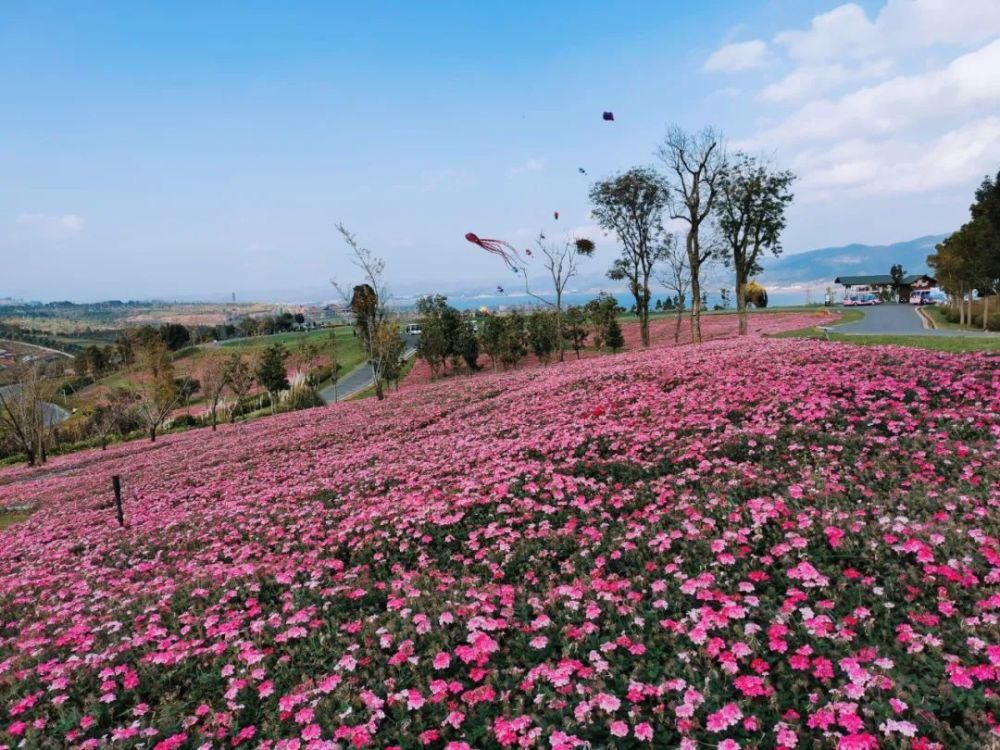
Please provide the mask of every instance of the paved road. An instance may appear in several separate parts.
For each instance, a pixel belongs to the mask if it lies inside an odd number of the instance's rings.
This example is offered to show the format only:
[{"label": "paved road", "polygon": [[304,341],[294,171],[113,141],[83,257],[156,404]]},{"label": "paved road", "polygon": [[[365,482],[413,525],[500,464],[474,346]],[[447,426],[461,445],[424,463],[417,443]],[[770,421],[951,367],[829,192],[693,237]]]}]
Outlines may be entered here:
[{"label": "paved road", "polygon": [[834,329],[837,333],[852,334],[930,335],[935,336],[994,336],[999,334],[973,331],[941,328],[935,329],[924,327],[924,320],[917,312],[917,307],[906,304],[886,303],[880,305],[857,308],[865,314],[862,320],[838,326]]},{"label": "paved road", "polygon": [[[365,362],[339,378],[336,390],[336,400],[341,401],[371,386],[373,380],[370,366]],[[403,358],[415,356],[418,336],[407,336]],[[334,403],[334,386],[330,385],[320,390],[320,395],[326,403]]]},{"label": "paved road", "polygon": [[[45,424],[49,426],[62,422],[69,418],[70,412],[58,405],[50,403],[43,403],[43,412]],[[0,387],[0,391],[6,396],[14,395],[20,386],[16,384]]]}]

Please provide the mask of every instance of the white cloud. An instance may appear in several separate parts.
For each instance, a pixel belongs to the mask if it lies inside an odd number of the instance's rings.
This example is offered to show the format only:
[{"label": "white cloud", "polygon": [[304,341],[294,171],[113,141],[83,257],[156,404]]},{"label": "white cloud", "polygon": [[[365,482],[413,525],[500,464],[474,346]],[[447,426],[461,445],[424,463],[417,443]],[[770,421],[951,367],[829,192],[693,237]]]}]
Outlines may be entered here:
[{"label": "white cloud", "polygon": [[813,18],[809,28],[802,30],[788,30],[777,34],[774,41],[777,46],[784,47],[792,58],[805,62],[842,61],[846,59],[863,59],[935,45],[955,45],[968,46],[978,44],[1000,33],[1000,2],[996,0],[888,0],[872,21],[864,9],[855,3],[844,4]]},{"label": "white cloud", "polygon": [[864,87],[833,100],[811,101],[776,126],[741,145],[750,149],[816,141],[830,141],[868,135],[881,136],[897,133],[904,128],[946,120],[952,123],[959,115],[975,115],[981,108],[995,113],[1000,105],[1000,51],[1000,38],[980,49],[957,58],[944,68],[920,74],[897,77],[876,85]]},{"label": "white cloud", "polygon": [[1000,160],[1000,117],[991,116],[974,120],[934,138],[929,142],[919,138],[851,139],[829,146],[814,148],[797,154],[793,167],[802,177],[799,191],[806,200],[817,201],[829,200],[846,192],[863,195],[910,194],[930,192],[964,184],[979,177]]},{"label": "white cloud", "polygon": [[77,234],[83,229],[84,221],[81,216],[74,214],[53,215],[41,213],[22,213],[16,219],[17,224],[28,227],[40,236],[52,239],[64,239]]},{"label": "white cloud", "polygon": [[882,78],[893,69],[893,60],[881,59],[856,65],[832,64],[808,64],[800,66],[777,81],[766,86],[761,93],[762,100],[774,102],[791,102],[817,96],[859,80]]},{"label": "white cloud", "polygon": [[513,175],[523,174],[525,173],[539,171],[545,168],[547,162],[543,159],[535,158],[529,158],[526,162],[510,167],[509,172]]},{"label": "white cloud", "polygon": [[737,72],[761,67],[766,63],[768,54],[767,44],[761,40],[753,40],[746,42],[726,44],[715,51],[705,62],[704,69],[708,71],[723,72]]}]

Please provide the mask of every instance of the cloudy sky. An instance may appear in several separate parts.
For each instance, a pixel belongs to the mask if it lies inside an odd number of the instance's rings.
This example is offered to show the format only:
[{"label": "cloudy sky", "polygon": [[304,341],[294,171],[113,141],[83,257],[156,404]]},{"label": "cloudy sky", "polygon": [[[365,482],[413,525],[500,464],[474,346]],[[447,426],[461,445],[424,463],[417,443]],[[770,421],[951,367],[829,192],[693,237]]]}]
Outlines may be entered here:
[{"label": "cloudy sky", "polygon": [[[395,287],[447,290],[508,280],[500,262],[464,242],[466,231],[526,245],[537,232],[591,232],[586,194],[591,181],[636,164],[649,164],[669,123],[692,129],[711,124],[725,132],[730,147],[765,155],[800,175],[785,244],[788,253],[851,242],[885,243],[951,230],[963,220],[974,186],[1000,164],[1000,0],[892,0],[844,4],[806,0],[674,2],[497,2],[373,3],[4,3],[0,11],[0,296],[79,299],[325,293],[329,277],[350,278],[350,268],[333,226],[341,220],[387,261]],[[599,252],[588,271],[600,272],[614,255],[612,240],[598,237]],[[600,119],[604,109],[616,113],[613,124]]]}]

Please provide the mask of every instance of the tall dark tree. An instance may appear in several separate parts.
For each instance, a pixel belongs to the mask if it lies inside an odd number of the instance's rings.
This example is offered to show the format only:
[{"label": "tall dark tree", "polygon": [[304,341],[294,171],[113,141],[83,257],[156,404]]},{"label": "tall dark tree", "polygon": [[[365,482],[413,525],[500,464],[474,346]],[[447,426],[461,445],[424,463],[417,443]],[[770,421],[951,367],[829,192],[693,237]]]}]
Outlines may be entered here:
[{"label": "tall dark tree", "polygon": [[901,264],[893,264],[890,269],[890,277],[892,281],[892,285],[898,301],[900,301],[899,296],[903,280],[906,275],[906,273]]},{"label": "tall dark tree", "polygon": [[621,245],[621,254],[607,274],[612,280],[625,280],[634,299],[636,313],[639,318],[641,339],[644,346],[649,346],[649,307],[651,296],[649,282],[657,263],[665,253],[667,237],[662,224],[663,215],[667,205],[668,189],[662,178],[653,170],[639,167],[612,178],[596,183],[590,191],[593,216],[603,228],[615,233]]},{"label": "tall dark tree", "polygon": [[269,392],[273,414],[276,407],[277,395],[280,391],[288,390],[290,386],[286,372],[286,361],[289,355],[288,350],[280,343],[269,345],[263,352],[257,365],[256,373],[256,380]]},{"label": "tall dark tree", "polygon": [[726,247],[725,261],[735,269],[736,299],[739,321],[739,335],[747,335],[747,285],[751,277],[761,272],[761,257],[768,252],[777,257],[782,252],[780,236],[786,225],[785,212],[793,197],[790,187],[795,178],[791,172],[771,169],[769,165],[745,154],[736,154],[721,177],[715,206],[719,230]]},{"label": "tall dark tree", "polygon": [[557,317],[554,311],[544,310],[536,310],[527,318],[527,334],[529,344],[534,355],[545,364],[549,363],[553,353],[559,345],[559,329],[561,318]]},{"label": "tall dark tree", "polygon": [[580,352],[589,336],[589,332],[586,325],[587,319],[584,309],[579,306],[569,306],[562,317],[562,339],[569,344],[576,354],[578,360],[580,357]]},{"label": "tall dark tree", "polygon": [[618,304],[617,300],[610,295],[602,292],[598,297],[588,302],[585,308],[595,327],[595,344],[599,347],[606,347],[615,351],[624,346],[624,340],[621,328],[616,317],[624,310]]},{"label": "tall dark tree", "polygon": [[710,242],[705,242],[702,233],[703,226],[712,214],[726,167],[726,159],[721,135],[709,127],[697,134],[690,134],[677,127],[671,127],[657,154],[666,167],[670,199],[670,217],[687,224],[685,247],[688,258],[688,269],[691,281],[692,304],[691,308],[692,338],[695,343],[702,343],[700,316],[702,305],[701,266],[712,257],[716,249]]},{"label": "tall dark tree", "polygon": [[159,334],[168,348],[172,351],[176,351],[185,346],[190,342],[191,338],[189,329],[184,325],[177,323],[165,323],[160,327]]}]

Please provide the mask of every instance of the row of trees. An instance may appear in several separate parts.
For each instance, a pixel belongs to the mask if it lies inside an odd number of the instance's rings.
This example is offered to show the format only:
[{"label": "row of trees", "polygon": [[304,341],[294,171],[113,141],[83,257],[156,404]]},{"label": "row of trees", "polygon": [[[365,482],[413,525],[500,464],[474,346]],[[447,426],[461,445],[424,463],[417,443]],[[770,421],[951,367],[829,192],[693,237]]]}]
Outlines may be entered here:
[{"label": "row of trees", "polygon": [[417,308],[421,322],[422,332],[416,354],[427,363],[433,379],[447,373],[472,372],[482,369],[479,360],[481,351],[489,357],[493,369],[516,367],[525,356],[532,354],[546,365],[556,356],[563,358],[566,349],[572,349],[578,357],[591,336],[596,346],[616,351],[624,346],[624,337],[617,317],[624,311],[610,295],[602,294],[584,306],[557,307],[538,309],[526,314],[516,310],[506,315],[490,315],[472,320],[447,303],[447,298],[440,295],[427,296],[418,301]]},{"label": "row of trees", "polygon": [[936,252],[927,259],[944,291],[952,298],[952,307],[957,307],[961,324],[972,324],[974,293],[982,300],[982,324],[984,331],[990,327],[990,297],[1000,294],[1000,171],[995,178],[987,176],[975,193],[975,201],[970,207],[970,220],[936,247]]},{"label": "row of trees", "polygon": [[[130,372],[134,385],[111,387],[85,418],[63,427],[55,418],[56,380],[45,376],[37,362],[27,363],[17,369],[17,384],[0,390],[0,455],[22,454],[29,464],[44,463],[50,449],[62,443],[95,440],[104,449],[112,435],[126,436],[142,430],[153,443],[173,412],[199,394],[208,411],[204,422],[216,430],[223,406],[231,423],[244,414],[260,407],[249,398],[255,386],[265,390],[272,411],[308,408],[324,403],[315,388],[317,383],[304,374],[321,353],[316,345],[306,344],[291,352],[281,344],[269,346],[256,356],[235,351],[228,355],[207,357],[199,371],[199,379],[188,375],[177,377],[171,352],[162,339],[154,336],[135,350]],[[335,384],[337,379],[336,338],[331,334],[331,364],[323,369]],[[195,426],[199,421],[186,412],[172,421],[174,425]],[[290,380],[287,373],[289,359],[296,368],[296,375]]]},{"label": "row of trees", "polygon": [[[734,269],[740,335],[747,334],[748,283],[761,269],[763,255],[781,253],[780,235],[786,224],[785,212],[793,197],[790,188],[795,176],[787,170],[777,170],[765,161],[745,153],[726,154],[722,137],[711,128],[694,135],[672,127],[657,152],[662,170],[641,166],[595,184],[590,191],[594,217],[603,229],[615,233],[622,251],[607,274],[613,279],[625,281],[633,296],[643,345],[649,346],[650,283],[655,279],[671,291],[682,304],[690,293],[692,339],[701,343],[702,269],[709,261],[719,258]],[[683,248],[666,226],[667,218],[684,226]]]}]

